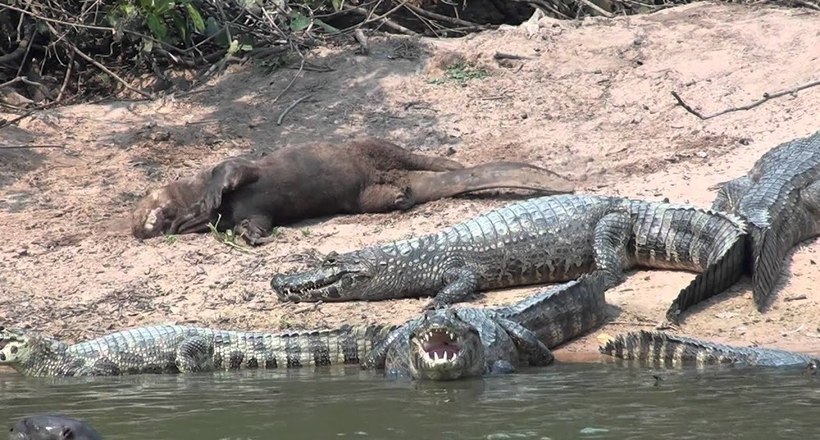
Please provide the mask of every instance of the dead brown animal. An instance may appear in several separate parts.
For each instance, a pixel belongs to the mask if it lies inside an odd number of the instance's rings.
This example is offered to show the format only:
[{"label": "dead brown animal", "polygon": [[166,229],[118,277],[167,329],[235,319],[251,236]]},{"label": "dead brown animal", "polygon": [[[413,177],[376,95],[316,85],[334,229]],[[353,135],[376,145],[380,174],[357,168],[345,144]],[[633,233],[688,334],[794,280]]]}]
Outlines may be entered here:
[{"label": "dead brown animal", "polygon": [[522,163],[496,162],[466,168],[457,162],[445,158],[415,154],[385,140],[373,138],[367,138],[343,144],[319,143],[282,148],[256,161],[237,158],[231,158],[201,171],[194,176],[173,182],[150,193],[139,202],[132,213],[131,226],[132,234],[139,239],[168,234],[181,234],[207,231],[208,225],[216,223],[219,231],[230,229],[255,246],[268,242],[273,227],[313,217],[344,213],[373,213],[407,209],[417,204],[474,191],[496,188],[515,188],[535,190],[545,193],[565,193],[575,191],[572,183],[545,169]]}]

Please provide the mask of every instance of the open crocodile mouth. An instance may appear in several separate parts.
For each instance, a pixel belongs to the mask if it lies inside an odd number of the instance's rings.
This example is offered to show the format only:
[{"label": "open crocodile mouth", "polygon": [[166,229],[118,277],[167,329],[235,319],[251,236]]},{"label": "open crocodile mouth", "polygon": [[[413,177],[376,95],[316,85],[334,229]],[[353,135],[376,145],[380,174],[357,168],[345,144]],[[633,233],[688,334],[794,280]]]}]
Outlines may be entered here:
[{"label": "open crocodile mouth", "polygon": [[271,285],[274,290],[279,296],[295,298],[303,297],[307,294],[321,290],[326,290],[329,297],[333,297],[334,293],[338,292],[334,285],[341,280],[343,274],[339,273],[320,278],[315,280],[296,282],[289,280],[290,276],[286,275],[273,278]]},{"label": "open crocodile mouth", "polygon": [[434,365],[447,362],[452,363],[458,358],[461,346],[459,339],[455,334],[445,329],[432,329],[426,331],[419,336],[421,342],[421,350],[426,358],[427,362]]}]

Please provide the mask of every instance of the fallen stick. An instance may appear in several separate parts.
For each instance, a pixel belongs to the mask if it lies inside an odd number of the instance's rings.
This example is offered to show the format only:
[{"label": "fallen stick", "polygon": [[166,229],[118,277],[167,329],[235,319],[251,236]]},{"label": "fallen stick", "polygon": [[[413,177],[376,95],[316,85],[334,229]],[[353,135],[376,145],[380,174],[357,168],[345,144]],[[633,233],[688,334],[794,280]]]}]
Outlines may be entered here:
[{"label": "fallen stick", "polygon": [[284,118],[296,105],[312,96],[312,94],[308,94],[296,100],[286,108],[284,110],[280,115],[278,119],[277,120],[277,125],[281,125],[282,122]]},{"label": "fallen stick", "polygon": [[702,120],[710,119],[732,112],[749,110],[762,104],[769,100],[791,94],[795,94],[798,92],[808,88],[820,85],[820,80],[816,80],[793,88],[774,93],[764,93],[763,98],[750,104],[738,107],[732,107],[710,115],[704,115],[687,104],[676,91],[672,91],[671,93],[679,105],[681,106],[687,111]]}]

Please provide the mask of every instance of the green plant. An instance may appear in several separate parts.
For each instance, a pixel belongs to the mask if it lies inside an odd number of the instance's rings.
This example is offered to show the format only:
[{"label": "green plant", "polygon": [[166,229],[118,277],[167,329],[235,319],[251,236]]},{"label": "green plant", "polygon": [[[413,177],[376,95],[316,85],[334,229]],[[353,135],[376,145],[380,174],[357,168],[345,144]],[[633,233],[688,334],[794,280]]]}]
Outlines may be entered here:
[{"label": "green plant", "polygon": [[233,230],[228,229],[221,233],[218,229],[218,224],[221,219],[221,213],[217,218],[216,223],[209,223],[208,226],[212,236],[219,242],[245,253],[250,253],[251,251],[241,244],[237,242],[237,238],[241,237],[234,234]]},{"label": "green plant", "polygon": [[445,70],[444,78],[435,78],[429,81],[431,84],[442,84],[449,81],[463,84],[474,79],[482,79],[488,76],[488,72],[482,68],[478,68],[466,63],[461,62],[448,66]]},{"label": "green plant", "polygon": [[[153,36],[158,40],[163,42],[174,43],[181,41],[188,45],[192,44],[191,35],[192,29],[198,32],[203,32],[206,28],[205,22],[194,0],[125,0],[113,9],[108,15],[108,21],[114,27],[121,27],[141,17]],[[150,40],[144,40],[142,49],[150,53],[154,43]],[[173,24],[175,34],[169,28],[169,22]]]}]

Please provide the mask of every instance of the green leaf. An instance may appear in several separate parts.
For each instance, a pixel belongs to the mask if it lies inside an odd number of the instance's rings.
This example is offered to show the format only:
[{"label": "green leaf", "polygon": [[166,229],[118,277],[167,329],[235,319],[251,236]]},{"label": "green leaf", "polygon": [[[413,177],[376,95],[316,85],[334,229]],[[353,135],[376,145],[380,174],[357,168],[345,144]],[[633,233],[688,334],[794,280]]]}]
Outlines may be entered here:
[{"label": "green leaf", "polygon": [[340,11],[344,3],[344,0],[332,0],[332,5],[335,11]]},{"label": "green leaf", "polygon": [[162,16],[169,11],[175,7],[175,3],[174,0],[156,0],[154,12],[157,16]]},{"label": "green leaf", "polygon": [[298,32],[307,29],[310,24],[309,18],[297,12],[291,16],[291,20],[290,27],[292,32]]},{"label": "green leaf", "polygon": [[183,18],[176,10],[172,10],[171,13],[172,18],[183,41],[187,43],[189,39],[187,22]]},{"label": "green leaf", "polygon": [[150,12],[146,17],[147,24],[154,36],[163,41],[167,35],[167,28],[164,22],[156,15]]},{"label": "green leaf", "polygon": [[200,13],[193,4],[187,3],[185,6],[189,16],[193,23],[195,28],[198,32],[202,32],[205,28],[205,24],[203,19]]},{"label": "green leaf", "polygon": [[217,20],[213,17],[209,17],[206,21],[206,27],[205,36],[209,37],[221,31],[221,27]]}]

